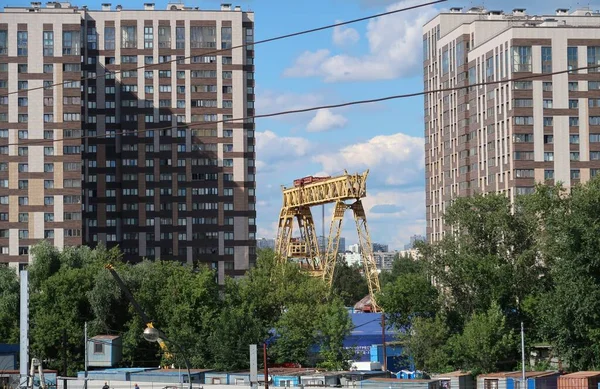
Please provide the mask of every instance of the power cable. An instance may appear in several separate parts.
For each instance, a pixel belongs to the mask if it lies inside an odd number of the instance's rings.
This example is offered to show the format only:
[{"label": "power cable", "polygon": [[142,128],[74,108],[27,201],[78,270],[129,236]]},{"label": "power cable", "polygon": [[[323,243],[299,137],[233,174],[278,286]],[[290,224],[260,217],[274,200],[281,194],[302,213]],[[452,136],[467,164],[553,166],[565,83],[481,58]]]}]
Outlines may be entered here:
[{"label": "power cable", "polygon": [[[412,10],[448,1],[446,0],[438,0],[420,4],[412,6],[368,16],[343,22],[336,23],[311,29],[301,31],[283,35],[265,39],[254,42],[248,42],[241,45],[233,46],[231,48],[214,50],[197,55],[191,55],[170,60],[154,64],[147,64],[135,68],[123,70],[118,70],[113,72],[105,70],[103,74],[90,77],[83,77],[78,81],[81,82],[103,78],[107,74],[113,75],[122,73],[124,71],[135,71],[163,65],[187,59],[198,56],[208,56],[230,51],[237,49],[280,40],[307,34],[333,28],[381,17]],[[0,97],[5,97],[14,94],[36,90],[52,88],[70,83],[77,82],[77,80],[69,80],[45,86],[37,87],[10,92],[4,95],[0,95]]]},{"label": "power cable", "polygon": [[[215,121],[196,123],[180,123],[175,126],[171,125],[164,127],[152,128],[117,132],[113,134],[109,134],[111,138],[120,135],[124,135],[129,136],[150,131],[159,131],[183,128],[193,129],[214,126],[219,123],[243,122],[249,119],[253,119],[273,117],[308,112],[323,109],[331,109],[349,106],[368,104],[392,100],[421,96],[429,94],[449,92],[474,87],[480,87],[518,81],[527,81],[550,76],[574,72],[581,70],[598,69],[600,65],[593,65],[584,67],[558,71],[550,73],[536,74],[495,81],[486,81],[462,86],[458,86],[415,92],[404,94],[387,96],[378,98],[351,101],[347,102],[296,109],[263,114],[254,115],[238,118],[226,119]],[[47,139],[32,140],[24,143],[10,143],[2,145],[4,146],[13,146],[17,145],[24,146],[50,143],[73,140],[82,140],[90,138],[105,138],[110,137],[105,134],[103,135],[89,135],[69,138]]]}]

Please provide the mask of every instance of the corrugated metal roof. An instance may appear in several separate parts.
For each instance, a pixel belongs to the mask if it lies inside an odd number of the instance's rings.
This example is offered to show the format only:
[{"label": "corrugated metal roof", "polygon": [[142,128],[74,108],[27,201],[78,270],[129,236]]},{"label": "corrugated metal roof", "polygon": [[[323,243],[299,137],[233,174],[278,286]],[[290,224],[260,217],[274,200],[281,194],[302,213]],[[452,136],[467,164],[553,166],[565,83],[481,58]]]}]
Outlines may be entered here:
[{"label": "corrugated metal roof", "polygon": [[437,374],[432,377],[436,378],[451,377],[456,377],[467,376],[471,375],[471,372],[459,371],[453,371],[455,372],[451,372],[443,374]]},{"label": "corrugated metal roof", "polygon": [[[518,371],[516,372],[502,372],[479,375],[478,378],[521,378],[523,373]],[[544,371],[540,372],[536,371],[530,371],[525,373],[526,378],[533,378],[549,376],[559,374],[559,372],[555,371]]]},{"label": "corrugated metal roof", "polygon": [[568,374],[561,376],[561,378],[588,378],[593,377],[600,376],[600,371],[579,371],[581,372],[577,372]]},{"label": "corrugated metal roof", "polygon": [[435,379],[406,379],[390,378],[376,377],[363,381],[366,382],[372,381],[385,382],[395,382],[399,383],[406,382],[408,383],[413,382],[435,382],[439,380]]}]

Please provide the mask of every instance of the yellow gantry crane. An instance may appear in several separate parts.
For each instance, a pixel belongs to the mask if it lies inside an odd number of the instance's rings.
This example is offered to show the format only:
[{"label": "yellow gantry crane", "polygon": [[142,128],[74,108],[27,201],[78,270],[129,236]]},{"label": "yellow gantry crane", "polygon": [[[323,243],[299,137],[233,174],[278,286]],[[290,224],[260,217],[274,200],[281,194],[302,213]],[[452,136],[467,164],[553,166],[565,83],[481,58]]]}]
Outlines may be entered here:
[{"label": "yellow gantry crane", "polygon": [[[358,235],[358,241],[361,253],[364,272],[368,285],[372,311],[376,312],[380,310],[376,302],[375,293],[380,292],[380,285],[365,213],[361,200],[366,194],[366,182],[369,170],[359,174],[350,174],[345,171],[343,175],[335,177],[315,177],[309,176],[294,181],[294,187],[288,188],[283,187],[283,205],[280,213],[275,250],[281,261],[293,260],[312,274],[321,277],[331,286],[338,253],[341,229],[345,211],[350,209],[353,213]],[[335,203],[325,252],[321,253],[310,207]],[[296,219],[300,234],[300,238],[293,238],[294,224],[294,219]]]}]

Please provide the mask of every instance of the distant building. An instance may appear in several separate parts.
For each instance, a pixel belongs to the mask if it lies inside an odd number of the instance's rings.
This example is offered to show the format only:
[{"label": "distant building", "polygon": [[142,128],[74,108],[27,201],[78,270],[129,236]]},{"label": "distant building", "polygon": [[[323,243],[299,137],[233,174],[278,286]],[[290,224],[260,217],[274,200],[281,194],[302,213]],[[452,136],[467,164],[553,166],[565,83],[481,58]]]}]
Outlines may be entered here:
[{"label": "distant building", "polygon": [[348,247],[348,251],[352,252],[353,253],[360,253],[360,248],[358,244],[353,244]]},{"label": "distant building", "polygon": [[263,238],[257,240],[257,248],[260,249],[274,249],[275,245],[275,239],[271,239]]},{"label": "distant building", "polygon": [[[326,250],[328,243],[328,237],[319,236],[318,239],[318,244],[321,251],[323,252]],[[344,253],[346,250],[346,242],[344,237],[340,237],[338,251],[338,253]]]},{"label": "distant building", "polygon": [[388,252],[389,248],[389,247],[387,244],[375,243],[372,244],[373,248],[373,251],[376,252]]},{"label": "distant building", "polygon": [[361,265],[362,261],[360,253],[348,252],[344,254],[344,259],[349,266],[357,265]]},{"label": "distant building", "polygon": [[397,255],[397,252],[374,252],[374,257],[376,264],[378,270],[383,271],[387,270],[391,270],[395,256]]},{"label": "distant building", "polygon": [[411,257],[411,258],[415,259],[419,259],[420,257],[420,255],[416,249],[406,249],[408,250],[403,250],[398,252],[399,256]]},{"label": "distant building", "polygon": [[410,237],[410,243],[405,245],[404,248],[404,250],[408,250],[413,249],[415,245],[417,242],[426,241],[426,237],[421,235],[414,235]]}]

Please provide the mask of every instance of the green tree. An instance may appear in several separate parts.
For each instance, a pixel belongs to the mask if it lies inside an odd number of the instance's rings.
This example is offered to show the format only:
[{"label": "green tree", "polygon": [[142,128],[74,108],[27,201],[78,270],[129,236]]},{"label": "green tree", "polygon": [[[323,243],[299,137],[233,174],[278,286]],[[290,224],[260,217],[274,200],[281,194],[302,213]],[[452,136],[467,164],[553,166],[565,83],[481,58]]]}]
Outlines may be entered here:
[{"label": "green tree", "polygon": [[348,312],[343,303],[338,297],[331,301],[318,307],[319,321],[318,329],[319,327],[318,341],[320,348],[321,359],[320,366],[328,370],[345,370],[349,367],[347,361],[351,359],[352,350],[344,348],[344,339],[352,332],[353,324]]},{"label": "green tree", "polygon": [[0,266],[0,343],[17,343],[19,331],[19,280],[16,271],[6,266]]},{"label": "green tree", "polygon": [[517,357],[517,344],[514,331],[507,326],[505,315],[495,303],[487,312],[475,314],[469,319],[464,328],[462,333],[454,336],[449,343],[452,348],[457,367],[477,373],[487,373],[511,368],[516,365]]},{"label": "green tree", "polygon": [[394,281],[386,283],[378,297],[378,302],[383,309],[390,324],[394,325],[398,328],[408,328],[413,320],[418,317],[434,318],[439,307],[438,300],[438,292],[425,273],[408,273],[406,274],[400,274]]},{"label": "green tree", "polygon": [[535,194],[531,196],[529,205],[537,212],[540,229],[540,238],[542,245],[541,256],[545,262],[551,265],[550,277],[552,282],[552,287],[538,306],[542,324],[542,335],[555,346],[560,357],[567,362],[572,370],[586,370],[600,367],[600,325],[597,319],[597,313],[600,309],[600,233],[600,222],[598,218],[600,211],[600,180],[595,178],[585,184],[572,187],[570,193],[561,186],[549,187],[539,186]]},{"label": "green tree", "polygon": [[450,348],[447,343],[450,336],[450,332],[442,316],[439,315],[434,318],[428,317],[417,317],[413,320],[410,332],[400,338],[406,346],[404,353],[407,356],[412,357],[416,368],[423,371],[440,373],[453,370]]},{"label": "green tree", "polygon": [[361,273],[361,268],[358,266],[350,266],[343,260],[336,261],[332,286],[332,294],[342,299],[343,303],[347,306],[354,306],[354,304],[366,296],[369,292],[366,280]]}]

